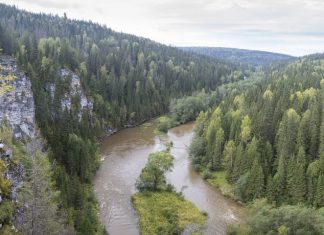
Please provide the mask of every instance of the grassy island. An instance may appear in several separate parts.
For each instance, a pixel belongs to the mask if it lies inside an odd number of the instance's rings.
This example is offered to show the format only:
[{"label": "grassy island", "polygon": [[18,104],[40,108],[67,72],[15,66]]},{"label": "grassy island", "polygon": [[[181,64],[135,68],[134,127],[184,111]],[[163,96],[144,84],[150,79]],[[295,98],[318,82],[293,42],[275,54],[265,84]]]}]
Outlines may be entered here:
[{"label": "grassy island", "polygon": [[143,169],[136,183],[139,192],[133,195],[132,199],[134,207],[137,212],[140,219],[140,229],[142,235],[163,234],[178,234],[187,229],[192,234],[199,234],[199,232],[205,223],[207,218],[207,215],[199,210],[192,202],[186,200],[179,194],[174,191],[173,186],[166,183],[165,172],[171,169],[173,165],[173,156],[167,151],[153,153],[151,154],[146,165]]}]

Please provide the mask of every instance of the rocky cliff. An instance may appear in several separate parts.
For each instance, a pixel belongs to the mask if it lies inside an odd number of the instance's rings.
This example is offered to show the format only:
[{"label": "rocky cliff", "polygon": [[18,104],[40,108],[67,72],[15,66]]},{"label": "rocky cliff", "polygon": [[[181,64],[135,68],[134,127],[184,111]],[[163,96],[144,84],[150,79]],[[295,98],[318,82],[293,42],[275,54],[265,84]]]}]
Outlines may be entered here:
[{"label": "rocky cliff", "polygon": [[35,108],[31,86],[31,82],[26,76],[18,67],[16,61],[12,57],[6,56],[0,56],[0,87],[2,88],[0,91],[0,122],[7,121],[11,127],[15,138],[21,139],[36,138],[36,133]]},{"label": "rocky cliff", "polygon": [[[71,71],[67,69],[61,69],[60,74],[62,79],[66,80],[70,78],[70,83],[69,92],[65,94],[63,99],[61,101],[61,105],[62,109],[66,109],[70,111],[72,102],[72,97],[79,97],[79,101],[80,111],[79,116],[80,118],[83,110],[88,110],[91,112],[93,108],[93,101],[85,95],[85,93],[82,88],[79,76]],[[55,87],[51,85],[51,92],[55,92]]]},{"label": "rocky cliff", "polygon": [[[42,150],[42,143],[37,130],[35,115],[35,108],[32,90],[31,87],[31,83],[28,77],[19,69],[15,59],[9,56],[0,56],[0,124],[4,122],[10,127],[13,137],[24,141],[25,145],[25,149],[28,154],[34,154],[35,150]],[[13,152],[9,145],[7,147],[6,138],[9,143],[8,137],[0,136],[0,142],[4,141],[2,145],[0,157],[3,162],[10,167],[5,171],[3,177],[11,182],[12,185],[11,190],[11,200],[16,201],[18,200],[17,195],[17,191],[22,185],[24,170],[22,165],[14,160],[18,156],[13,156]]]}]

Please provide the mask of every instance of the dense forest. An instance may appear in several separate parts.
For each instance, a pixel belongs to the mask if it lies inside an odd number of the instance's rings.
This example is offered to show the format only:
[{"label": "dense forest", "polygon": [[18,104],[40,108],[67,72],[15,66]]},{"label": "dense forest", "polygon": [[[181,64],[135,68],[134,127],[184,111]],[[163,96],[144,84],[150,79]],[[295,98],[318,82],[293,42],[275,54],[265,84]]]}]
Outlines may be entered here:
[{"label": "dense forest", "polygon": [[324,102],[324,58],[323,54],[304,57],[290,64],[286,67],[275,70],[265,79],[251,81],[249,88],[241,87],[242,83],[232,84],[230,89],[222,91],[226,94],[217,107],[200,114],[197,121],[196,136],[191,147],[191,153],[193,162],[198,169],[205,172],[207,178],[209,172],[225,170],[228,181],[235,185],[235,196],[239,201],[247,202],[257,198],[265,197],[270,202],[274,202],[278,205],[287,204],[303,204],[315,207],[323,207],[324,193],[323,189],[324,149]]},{"label": "dense forest", "polygon": [[263,51],[249,50],[232,48],[214,47],[180,47],[185,51],[193,52],[204,55],[212,57],[217,59],[221,59],[237,63],[248,66],[255,67],[265,66],[282,61],[292,60],[295,58],[292,56],[283,54],[267,52]]},{"label": "dense forest", "polygon": [[[24,162],[27,173],[28,181],[20,196],[27,202],[38,202],[41,207],[48,205],[49,213],[40,212],[40,216],[51,222],[43,226],[48,234],[58,232],[85,234],[101,234],[105,233],[98,220],[98,208],[92,187],[93,176],[100,162],[97,136],[123,128],[136,125],[156,116],[170,112],[170,118],[161,118],[157,128],[165,132],[172,126],[194,120],[197,116],[195,135],[190,151],[193,166],[207,178],[212,178],[215,172],[224,172],[229,183],[234,186],[233,194],[236,200],[246,203],[266,197],[267,203],[256,201],[261,209],[256,212],[247,234],[262,234],[271,230],[276,234],[303,234],[307,230],[319,235],[318,209],[324,206],[324,54],[319,54],[300,58],[292,62],[293,57],[279,54],[234,49],[190,48],[183,50],[163,45],[147,39],[115,32],[105,26],[90,22],[73,20],[64,17],[42,14],[34,14],[0,3],[0,53],[15,56],[21,68],[31,80],[36,108],[35,112],[37,123],[46,145],[47,155],[43,157],[39,152]],[[3,198],[5,204],[1,204],[0,221],[10,226],[14,207],[6,194]],[[2,177],[7,167],[0,161],[0,189],[7,194],[11,184]],[[71,84],[76,75],[80,80],[82,93],[75,91]],[[33,187],[44,187],[39,193],[31,196],[25,193]],[[90,104],[87,108],[82,107],[83,93]],[[270,227],[279,224],[280,220],[288,222],[282,228]],[[254,73],[248,69],[268,65]],[[234,228],[231,234],[243,234]],[[66,97],[71,97],[71,103],[67,105]],[[278,61],[285,61],[281,64],[269,65]],[[27,209],[24,216],[30,219]],[[295,217],[301,218],[293,224]],[[16,151],[17,156],[23,151]]]},{"label": "dense forest", "polygon": [[[103,232],[97,217],[97,206],[91,183],[94,173],[99,164],[99,156],[96,136],[102,134],[103,130],[111,130],[133,125],[167,112],[170,100],[202,89],[209,90],[214,89],[221,84],[242,80],[244,75],[240,69],[232,64],[159,44],[150,40],[115,32],[104,26],[90,22],[71,20],[64,17],[31,13],[1,4],[0,9],[0,46],[2,53],[15,56],[20,66],[31,80],[36,109],[36,117],[41,133],[47,142],[50,161],[55,162],[53,173],[56,187],[60,190],[59,206],[65,208],[68,223],[74,227],[78,234],[95,234]],[[83,109],[80,105],[80,95],[72,92],[70,86],[72,74],[78,75],[87,98],[93,102],[93,109]],[[72,94],[70,107],[61,105],[67,94]],[[63,79],[63,71],[71,71]]]}]

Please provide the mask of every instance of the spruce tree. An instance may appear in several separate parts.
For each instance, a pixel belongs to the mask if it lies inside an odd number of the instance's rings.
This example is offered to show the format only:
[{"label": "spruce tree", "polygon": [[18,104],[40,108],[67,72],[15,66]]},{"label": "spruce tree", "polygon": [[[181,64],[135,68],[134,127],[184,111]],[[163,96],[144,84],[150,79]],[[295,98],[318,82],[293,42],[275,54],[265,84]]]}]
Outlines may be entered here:
[{"label": "spruce tree", "polygon": [[16,225],[21,232],[26,235],[47,234],[59,234],[64,232],[64,217],[61,217],[57,201],[58,192],[54,190],[54,187],[52,179],[52,170],[49,162],[46,156],[41,155],[38,151],[36,154],[30,158],[30,168],[27,172],[28,177],[28,181],[24,183],[23,188],[19,195],[23,208],[21,211],[21,223]]},{"label": "spruce tree", "polygon": [[261,197],[263,195],[264,189],[264,176],[262,167],[258,158],[255,158],[249,175],[247,189],[248,193],[247,194],[249,198],[247,199],[249,200]]},{"label": "spruce tree", "polygon": [[285,197],[286,178],[286,173],[285,160],[282,154],[279,158],[279,162],[276,174],[274,176],[273,180],[274,186],[276,189],[276,197],[275,195],[276,200],[278,203],[282,203]]},{"label": "spruce tree", "polygon": [[320,174],[318,178],[316,190],[315,197],[315,201],[314,203],[316,207],[324,207],[324,174]]},{"label": "spruce tree", "polygon": [[219,128],[216,133],[215,140],[213,156],[212,163],[213,161],[213,168],[214,170],[218,170],[222,168],[222,164],[223,160],[222,156],[224,139],[224,132],[222,128]]},{"label": "spruce tree", "polygon": [[291,156],[295,153],[297,140],[297,136],[299,125],[300,117],[296,112],[294,109],[290,109],[288,110],[287,110],[280,124],[277,141],[277,150],[278,154],[284,157],[284,162],[285,166],[286,166],[290,157]]},{"label": "spruce tree", "polygon": [[234,165],[235,156],[236,148],[235,143],[232,139],[225,144],[223,154],[224,160],[224,164],[226,171],[227,169],[227,175],[229,179],[231,177],[229,177],[233,169]]},{"label": "spruce tree", "polygon": [[306,172],[307,186],[307,201],[309,205],[315,205],[315,197],[317,185],[317,183],[320,172],[321,167],[320,166],[320,162],[318,159],[310,164],[309,165]]},{"label": "spruce tree", "polygon": [[243,145],[241,142],[237,148],[236,147],[235,156],[233,170],[231,176],[231,181],[235,183],[240,177],[243,173],[243,168],[242,166],[244,162],[244,150]]},{"label": "spruce tree", "polygon": [[269,177],[268,175],[266,190],[266,196],[269,202],[274,202],[276,199],[276,189],[273,181],[273,177],[270,175]]},{"label": "spruce tree", "polygon": [[244,167],[244,172],[248,170],[252,167],[255,160],[256,158],[261,166],[260,160],[259,160],[261,156],[258,149],[259,142],[256,137],[254,137],[251,142],[247,145],[246,152],[244,160],[244,165],[241,167]]},{"label": "spruce tree", "polygon": [[290,159],[288,166],[287,188],[289,200],[289,202],[293,204],[297,203],[301,203],[305,201],[306,189],[306,185],[305,164],[305,153],[303,148],[302,145],[299,149],[297,157],[294,157]]}]

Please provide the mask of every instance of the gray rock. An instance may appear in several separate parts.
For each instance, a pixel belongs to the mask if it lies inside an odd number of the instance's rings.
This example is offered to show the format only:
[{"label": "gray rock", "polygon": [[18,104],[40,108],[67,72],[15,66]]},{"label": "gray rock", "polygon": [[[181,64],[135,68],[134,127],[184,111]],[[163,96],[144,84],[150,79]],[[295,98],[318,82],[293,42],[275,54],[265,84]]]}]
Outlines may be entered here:
[{"label": "gray rock", "polygon": [[61,77],[66,80],[69,76],[71,79],[70,87],[70,91],[67,95],[66,93],[64,99],[61,100],[61,106],[63,110],[65,109],[70,110],[71,108],[71,101],[73,96],[79,96],[80,98],[80,106],[82,110],[86,109],[92,111],[93,107],[93,102],[90,98],[86,97],[85,93],[82,88],[80,78],[78,75],[67,69],[61,69]]},{"label": "gray rock", "polygon": [[28,78],[17,67],[15,59],[7,56],[2,56],[0,59],[0,63],[3,69],[0,72],[0,76],[6,76],[11,73],[17,78],[11,81],[7,81],[6,84],[13,86],[13,90],[7,93],[0,94],[0,122],[7,120],[14,131],[14,137],[19,139],[23,139],[34,138],[36,135],[36,130],[35,117],[34,113],[35,109],[32,91],[31,88],[31,84]]}]

